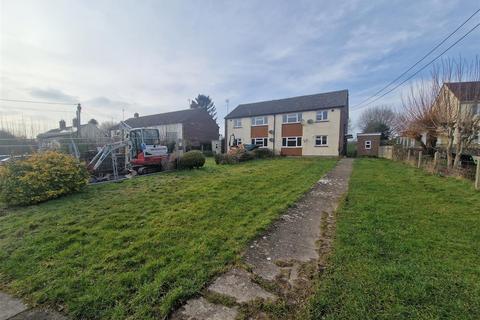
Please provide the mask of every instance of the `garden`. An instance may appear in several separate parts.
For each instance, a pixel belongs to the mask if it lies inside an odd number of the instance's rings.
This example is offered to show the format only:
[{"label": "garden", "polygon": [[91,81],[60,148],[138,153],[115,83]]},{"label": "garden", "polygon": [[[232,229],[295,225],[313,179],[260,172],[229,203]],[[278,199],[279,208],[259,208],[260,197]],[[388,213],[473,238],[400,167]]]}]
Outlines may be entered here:
[{"label": "garden", "polygon": [[30,206],[3,208],[0,212],[0,289],[14,294],[33,304],[48,306],[61,310],[73,318],[104,319],[161,319],[182,302],[198,293],[214,276],[224,271],[237,262],[242,251],[248,243],[300,197],[325,173],[335,165],[336,159],[300,158],[276,158],[278,159],[250,161],[233,166],[218,166],[209,158],[203,168],[150,175],[116,183],[89,186],[78,192]]}]

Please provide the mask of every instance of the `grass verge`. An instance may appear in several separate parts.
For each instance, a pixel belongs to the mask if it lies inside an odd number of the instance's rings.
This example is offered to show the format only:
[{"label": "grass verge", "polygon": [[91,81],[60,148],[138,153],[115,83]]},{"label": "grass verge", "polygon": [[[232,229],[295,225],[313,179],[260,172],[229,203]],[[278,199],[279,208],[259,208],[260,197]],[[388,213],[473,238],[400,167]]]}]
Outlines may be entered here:
[{"label": "grass verge", "polygon": [[62,306],[72,317],[90,319],[152,319],[166,316],[175,305],[197,293],[214,276],[236,261],[240,252],[251,239],[270,224],[286,207],[292,204],[317,180],[335,164],[334,159],[287,159],[255,161],[233,166],[221,166],[209,165],[203,169],[141,177],[120,183],[91,186],[84,192],[26,208],[5,209],[0,217],[0,287],[23,296],[34,303]]},{"label": "grass verge", "polygon": [[355,162],[349,193],[337,217],[337,231],[333,254],[330,258],[327,272],[320,279],[317,292],[311,303],[310,315],[312,319],[480,319],[480,193],[475,190],[470,182],[430,175],[414,168],[387,160],[361,159]]}]

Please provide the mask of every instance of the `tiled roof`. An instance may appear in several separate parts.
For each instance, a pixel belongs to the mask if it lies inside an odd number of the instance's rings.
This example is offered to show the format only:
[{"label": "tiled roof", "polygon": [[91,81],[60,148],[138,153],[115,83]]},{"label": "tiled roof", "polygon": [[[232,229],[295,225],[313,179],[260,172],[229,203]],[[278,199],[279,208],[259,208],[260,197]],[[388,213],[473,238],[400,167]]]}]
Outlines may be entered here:
[{"label": "tiled roof", "polygon": [[235,109],[226,116],[225,119],[234,118],[256,116],[292,112],[307,111],[317,109],[325,109],[335,107],[348,107],[348,90],[337,91],[310,95],[301,96],[283,99],[251,103],[238,105]]},{"label": "tiled roof", "polygon": [[184,110],[170,112],[151,115],[131,118],[124,121],[133,128],[149,127],[152,126],[169,124],[182,123],[193,119],[201,113],[207,112],[203,109],[188,109]]},{"label": "tiled roof", "polygon": [[460,101],[476,101],[480,100],[480,81],[473,82],[458,82],[444,83]]}]

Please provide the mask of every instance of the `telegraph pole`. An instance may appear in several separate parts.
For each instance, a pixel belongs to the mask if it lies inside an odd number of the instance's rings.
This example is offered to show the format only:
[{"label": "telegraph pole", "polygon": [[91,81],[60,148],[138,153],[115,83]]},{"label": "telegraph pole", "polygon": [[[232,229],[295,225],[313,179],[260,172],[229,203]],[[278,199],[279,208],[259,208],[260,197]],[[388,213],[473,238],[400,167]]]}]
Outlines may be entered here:
[{"label": "telegraph pole", "polygon": [[81,106],[80,102],[77,106],[76,116],[77,120],[77,137],[81,137],[81,132],[80,134],[81,128]]}]

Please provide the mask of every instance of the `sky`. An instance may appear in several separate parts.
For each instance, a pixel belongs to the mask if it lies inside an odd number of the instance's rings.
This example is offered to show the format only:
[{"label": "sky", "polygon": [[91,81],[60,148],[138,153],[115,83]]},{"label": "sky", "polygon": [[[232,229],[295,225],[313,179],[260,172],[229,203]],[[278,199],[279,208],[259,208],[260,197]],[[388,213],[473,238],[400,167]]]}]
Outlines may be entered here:
[{"label": "sky", "polygon": [[[82,121],[94,118],[100,121],[116,121],[133,116],[135,112],[145,115],[188,108],[188,101],[200,93],[209,95],[215,102],[222,131],[227,108],[231,111],[237,104],[347,89],[350,97],[350,114],[354,124],[361,111],[356,105],[403,72],[451,32],[480,7],[478,0],[353,1],[300,1],[274,0],[210,1],[82,0],[72,1],[0,0],[0,98],[5,99],[64,102],[73,104],[67,106],[0,101],[0,123],[13,122],[30,124],[29,134],[57,126],[61,118],[71,122],[75,112],[74,103],[82,103]],[[480,27],[444,55],[448,57],[472,59],[480,52]],[[396,90],[375,103],[398,107],[402,90]],[[447,43],[443,49],[480,21],[479,13]]]}]

